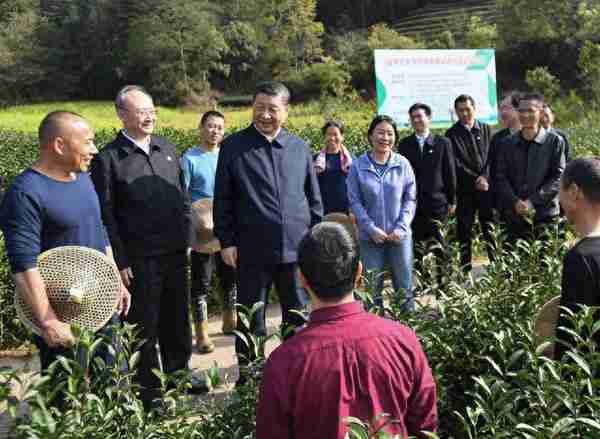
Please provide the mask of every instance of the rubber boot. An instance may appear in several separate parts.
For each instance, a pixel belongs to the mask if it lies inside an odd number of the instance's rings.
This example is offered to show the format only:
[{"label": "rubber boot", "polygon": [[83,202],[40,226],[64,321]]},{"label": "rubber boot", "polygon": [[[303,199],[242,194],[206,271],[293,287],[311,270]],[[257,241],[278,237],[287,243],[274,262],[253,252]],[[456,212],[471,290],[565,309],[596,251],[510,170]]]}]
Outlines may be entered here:
[{"label": "rubber boot", "polygon": [[236,328],[237,324],[237,315],[236,310],[232,309],[227,309],[223,312],[222,319],[222,332],[225,334],[233,334],[233,332]]},{"label": "rubber boot", "polygon": [[210,339],[208,332],[208,320],[204,320],[196,324],[196,345],[197,351],[201,354],[212,353],[215,349],[214,343]]}]

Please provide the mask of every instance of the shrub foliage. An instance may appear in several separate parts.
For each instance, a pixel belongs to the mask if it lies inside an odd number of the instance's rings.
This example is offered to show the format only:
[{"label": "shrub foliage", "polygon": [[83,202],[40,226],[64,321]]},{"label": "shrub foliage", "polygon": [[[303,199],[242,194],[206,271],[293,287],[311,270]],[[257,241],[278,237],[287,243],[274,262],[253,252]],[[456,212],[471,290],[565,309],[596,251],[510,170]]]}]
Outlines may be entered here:
[{"label": "shrub foliage", "polygon": [[[412,315],[401,312],[401,300],[391,300],[387,312],[390,317],[415,329],[422,342],[438,385],[440,425],[439,437],[470,438],[498,438],[599,437],[600,431],[599,352],[590,340],[581,338],[560,363],[543,357],[532,335],[532,322],[539,307],[560,292],[561,259],[567,247],[563,224],[554,230],[547,242],[521,243],[517,251],[505,251],[475,280],[460,271],[457,245],[448,245],[442,280],[429,271],[437,269],[433,258],[427,257],[416,286],[418,294],[428,295],[429,302]],[[137,389],[131,378],[136,362],[136,342],[128,327],[123,330],[125,350],[118,364],[128,363],[129,372],[99,363],[82,365],[65,359],[55,364],[48,379],[28,385],[26,394],[31,410],[30,417],[15,421],[15,437],[56,437],[65,438],[120,437],[254,438],[256,390],[260,379],[260,363],[249,384],[220,403],[193,404],[181,395],[181,385],[170,393],[166,410],[160,417],[146,414],[135,397]],[[10,179],[34,161],[36,140],[32,135],[3,132],[0,136],[0,172]],[[0,270],[0,348],[19,346],[29,335],[15,318],[12,303],[13,290],[5,257],[1,257]],[[570,129],[569,134],[578,154],[597,154],[598,129],[583,127]],[[347,127],[346,138],[357,154],[366,147],[366,125]],[[575,326],[588,327],[590,335],[600,329],[600,323],[593,321],[593,309],[586,308],[572,317]],[[196,133],[167,130],[162,132],[182,150],[195,142]],[[292,127],[291,131],[308,140],[316,150],[322,143],[319,127]],[[0,372],[0,404],[8,399],[10,382],[20,379],[12,371]],[[57,390],[65,393],[67,402],[59,408],[48,403]],[[97,142],[101,147],[115,135],[113,131],[97,132]],[[368,428],[351,419],[356,437],[364,437]],[[91,350],[95,340],[85,334],[81,341]],[[264,340],[250,340],[261,354]],[[502,231],[495,230],[498,246],[502,248]],[[451,241],[451,226],[444,234]],[[161,376],[164,382],[171,380],[177,378]],[[91,375],[86,372],[93,367],[97,372]],[[368,281],[364,299],[368,300]]]}]

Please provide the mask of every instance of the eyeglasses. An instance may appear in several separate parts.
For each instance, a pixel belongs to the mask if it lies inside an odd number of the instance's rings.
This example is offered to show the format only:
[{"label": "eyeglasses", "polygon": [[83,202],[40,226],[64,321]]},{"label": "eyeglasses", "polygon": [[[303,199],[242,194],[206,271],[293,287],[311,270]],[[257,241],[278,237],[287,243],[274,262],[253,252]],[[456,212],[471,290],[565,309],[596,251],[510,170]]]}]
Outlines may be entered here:
[{"label": "eyeglasses", "polygon": [[153,108],[144,108],[132,110],[120,107],[122,111],[130,112],[134,112],[137,116],[141,116],[145,117],[147,116],[156,117],[158,113],[158,110]]}]

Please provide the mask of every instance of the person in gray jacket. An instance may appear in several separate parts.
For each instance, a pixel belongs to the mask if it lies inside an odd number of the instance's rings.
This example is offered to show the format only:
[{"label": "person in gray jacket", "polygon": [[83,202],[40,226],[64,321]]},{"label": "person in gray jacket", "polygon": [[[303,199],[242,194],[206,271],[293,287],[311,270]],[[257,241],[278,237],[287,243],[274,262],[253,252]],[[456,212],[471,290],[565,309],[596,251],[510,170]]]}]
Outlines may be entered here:
[{"label": "person in gray jacket", "polygon": [[510,148],[503,148],[498,156],[496,185],[500,203],[506,218],[509,243],[514,243],[518,239],[543,239],[545,229],[559,217],[559,199],[560,179],[565,167],[565,142],[560,136],[543,128],[540,122],[544,103],[543,98],[536,94],[527,94],[520,99],[518,109],[520,121],[522,126],[521,130],[507,139],[510,144]]}]

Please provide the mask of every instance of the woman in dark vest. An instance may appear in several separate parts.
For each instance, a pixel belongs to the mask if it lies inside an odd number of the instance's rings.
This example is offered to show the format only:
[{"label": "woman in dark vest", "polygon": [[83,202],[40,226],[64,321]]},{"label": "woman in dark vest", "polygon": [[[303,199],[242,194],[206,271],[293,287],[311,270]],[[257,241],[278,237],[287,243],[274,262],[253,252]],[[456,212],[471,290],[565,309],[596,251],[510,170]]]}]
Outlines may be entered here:
[{"label": "woman in dark vest", "polygon": [[344,127],[340,122],[334,121],[329,121],[322,128],[322,133],[325,139],[325,148],[314,156],[314,165],[318,180],[324,208],[324,214],[336,212],[345,213],[349,212],[347,191],[346,188],[346,177],[352,163],[353,159],[352,155],[344,145]]}]

